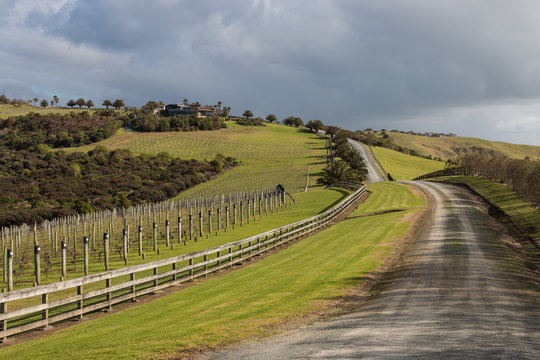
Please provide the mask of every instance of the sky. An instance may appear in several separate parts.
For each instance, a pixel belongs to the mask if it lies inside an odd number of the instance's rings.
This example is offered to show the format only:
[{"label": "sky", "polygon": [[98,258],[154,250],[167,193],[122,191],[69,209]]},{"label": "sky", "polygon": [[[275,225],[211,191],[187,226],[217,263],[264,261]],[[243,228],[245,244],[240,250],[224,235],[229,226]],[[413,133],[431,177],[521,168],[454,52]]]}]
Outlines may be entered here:
[{"label": "sky", "polygon": [[177,103],[185,98],[205,104],[215,104],[220,101],[240,116],[246,108],[262,118],[273,112],[279,119],[298,115],[305,121],[316,119],[351,130],[370,128],[441,132],[523,144],[540,145],[540,1],[534,0],[236,0],[151,0],[0,0],[0,93],[22,99],[59,97],[61,105],[71,98],[91,99],[98,105],[104,100],[122,98],[129,106],[141,106],[150,100]]}]

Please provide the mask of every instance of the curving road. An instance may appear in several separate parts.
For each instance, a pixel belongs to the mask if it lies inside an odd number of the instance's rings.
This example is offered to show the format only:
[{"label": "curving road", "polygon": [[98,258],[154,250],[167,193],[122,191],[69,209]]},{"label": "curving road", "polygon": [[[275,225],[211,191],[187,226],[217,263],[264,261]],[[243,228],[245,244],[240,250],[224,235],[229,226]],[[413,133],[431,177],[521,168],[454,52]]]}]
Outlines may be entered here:
[{"label": "curving road", "polygon": [[519,267],[519,276],[509,272],[506,262],[515,255],[497,240],[492,219],[482,212],[483,205],[460,188],[447,184],[410,182],[432,197],[433,201],[430,226],[424,231],[408,254],[405,262],[391,277],[378,295],[360,305],[360,310],[337,319],[290,332],[259,342],[245,343],[238,348],[212,353],[205,359],[358,359],[363,358],[398,359],[472,359],[513,358],[540,359],[540,290],[539,279]]},{"label": "curving road", "polygon": [[385,181],[384,177],[381,174],[375,163],[374,159],[365,145],[352,139],[348,139],[350,146],[355,150],[364,158],[368,172],[367,177],[368,183],[383,181]]}]

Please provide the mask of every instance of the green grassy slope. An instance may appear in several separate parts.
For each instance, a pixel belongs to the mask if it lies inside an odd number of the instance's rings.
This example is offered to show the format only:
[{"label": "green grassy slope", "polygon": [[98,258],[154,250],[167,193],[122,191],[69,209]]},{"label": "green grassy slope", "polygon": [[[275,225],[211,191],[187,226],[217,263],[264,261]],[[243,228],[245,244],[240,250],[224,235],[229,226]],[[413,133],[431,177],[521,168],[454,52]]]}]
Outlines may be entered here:
[{"label": "green grassy slope", "polygon": [[431,160],[408,155],[390,149],[379,147],[372,147],[374,154],[383,166],[385,171],[390,173],[395,180],[409,180],[421,175],[438,170],[443,169],[444,167],[444,163],[439,161]]},{"label": "green grassy slope", "polygon": [[393,132],[387,132],[393,142],[400,146],[413,149],[418,153],[425,156],[430,155],[433,157],[439,157],[445,160],[455,158],[466,151],[482,152],[488,154],[501,154],[511,158],[524,159],[527,155],[532,159],[540,159],[540,146],[522,145],[491,141],[481,139],[464,137],[438,137],[440,138],[422,136],[405,134]]},{"label": "green grassy slope", "polygon": [[[315,175],[324,167],[325,140],[302,129],[273,124],[263,127],[243,127],[228,121],[230,128],[216,131],[173,132],[161,133],[143,133],[121,130],[114,136],[104,141],[85,147],[68,149],[68,151],[87,151],[99,145],[105,146],[110,149],[127,148],[138,154],[143,153],[155,154],[165,151],[176,157],[212,160],[217,153],[237,158],[242,164],[213,181],[203,184],[185,192],[180,196],[205,196],[223,193],[274,187],[279,183],[283,184],[289,192],[303,191],[305,185],[308,165],[310,166],[310,174]],[[308,184],[314,187],[316,178],[312,176]]]},{"label": "green grassy slope", "polygon": [[75,112],[84,111],[89,111],[85,108],[81,109],[77,108],[69,109],[65,109],[54,107],[49,107],[45,108],[32,106],[32,105],[25,104],[20,106],[8,105],[0,105],[0,118],[6,118],[12,116],[17,116],[24,115],[30,112],[41,113],[39,114],[58,113],[68,113],[72,111],[77,111]]},{"label": "green grassy slope", "polygon": [[[224,345],[250,337],[269,335],[286,320],[300,322],[309,314],[331,311],[337,300],[347,296],[366,274],[377,267],[393,250],[396,243],[410,228],[410,223],[403,218],[405,214],[420,211],[425,201],[403,185],[394,183],[382,183],[367,186],[372,194],[349,218],[323,231],[243,269],[210,279],[152,302],[80,324],[43,338],[0,349],[0,357],[12,359],[32,358],[77,359],[95,359],[99,358],[132,359],[155,358],[159,356],[175,357],[180,351],[192,348],[204,349]],[[404,211],[375,216],[355,217],[370,209],[401,207]]]}]

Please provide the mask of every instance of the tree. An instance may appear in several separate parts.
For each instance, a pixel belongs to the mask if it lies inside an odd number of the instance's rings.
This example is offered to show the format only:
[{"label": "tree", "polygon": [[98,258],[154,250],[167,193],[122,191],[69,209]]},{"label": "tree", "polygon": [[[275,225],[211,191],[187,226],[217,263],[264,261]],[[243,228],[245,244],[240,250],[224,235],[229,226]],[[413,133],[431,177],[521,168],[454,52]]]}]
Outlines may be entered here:
[{"label": "tree", "polygon": [[299,117],[293,117],[292,124],[293,125],[297,127],[301,126],[305,125],[304,124],[301,118]]},{"label": "tree", "polygon": [[116,99],[112,105],[112,106],[116,108],[114,109],[118,109],[124,107],[125,107],[124,101],[121,99]]},{"label": "tree", "polygon": [[67,102],[67,106],[71,108],[72,108],[76,105],[77,105],[75,101],[72,99],[71,99]]},{"label": "tree", "polygon": [[312,132],[314,128],[314,124],[313,120],[309,120],[306,124],[306,126],[310,131],[311,132]]},{"label": "tree", "polygon": [[335,183],[339,181],[349,180],[356,181],[361,180],[356,172],[350,167],[348,163],[342,160],[338,160],[329,163],[326,168],[322,170],[323,174],[322,177],[317,179],[317,183],[321,184],[330,185]]},{"label": "tree", "polygon": [[53,98],[55,104],[58,105],[59,101],[59,100],[58,96],[54,95]]},{"label": "tree", "polygon": [[313,128],[315,131],[316,132],[323,129],[324,127],[324,125],[322,121],[320,120],[313,120]]},{"label": "tree", "polygon": [[253,113],[249,110],[245,110],[243,114],[244,118],[245,116],[247,121],[249,118],[250,117],[254,116],[253,115]]},{"label": "tree", "polygon": [[341,130],[339,127],[335,126],[328,126],[325,131],[326,134],[329,135],[331,140],[333,140],[334,136]]},{"label": "tree", "polygon": [[1,94],[0,97],[0,104],[9,104],[9,100],[6,96],[5,94]]},{"label": "tree", "polygon": [[106,109],[110,108],[108,107],[113,105],[111,101],[109,100],[104,100],[104,103],[103,101],[102,106],[105,106],[106,108]]},{"label": "tree", "polygon": [[272,122],[277,121],[277,118],[275,114],[268,114],[266,118],[266,120],[270,123],[274,123]]},{"label": "tree", "polygon": [[189,102],[187,98],[186,97],[183,101],[183,105],[186,106],[190,105],[189,104]]},{"label": "tree", "polygon": [[49,104],[47,100],[42,100],[40,104],[42,106],[40,107],[46,108],[48,105]]},{"label": "tree", "polygon": [[78,105],[81,110],[82,106],[85,106],[86,105],[86,101],[82,98],[78,98],[80,99],[77,99],[75,103],[76,103],[77,107]]},{"label": "tree", "polygon": [[51,107],[55,106],[54,105],[54,100],[51,100],[50,103]]},{"label": "tree", "polygon": [[220,101],[218,101],[217,105],[220,110],[221,110],[222,102]]},{"label": "tree", "polygon": [[33,99],[34,101],[35,106],[37,106],[39,101],[39,100],[37,97]]},{"label": "tree", "polygon": [[90,109],[90,108],[95,106],[92,100],[90,99],[86,102],[86,106]]}]

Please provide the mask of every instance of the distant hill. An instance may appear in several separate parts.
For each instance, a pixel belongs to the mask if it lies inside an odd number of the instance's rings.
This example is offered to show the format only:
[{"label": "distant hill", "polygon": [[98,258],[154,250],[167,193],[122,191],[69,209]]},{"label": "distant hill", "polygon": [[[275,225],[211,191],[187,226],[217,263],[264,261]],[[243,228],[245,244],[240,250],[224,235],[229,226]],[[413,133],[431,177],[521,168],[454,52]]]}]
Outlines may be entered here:
[{"label": "distant hill", "polygon": [[522,145],[500,142],[490,141],[476,138],[462,137],[433,137],[407,134],[387,131],[391,141],[399,146],[415,150],[418,154],[426,156],[430,155],[434,158],[439,157],[444,160],[450,159],[454,159],[461,155],[468,153],[474,153],[490,155],[504,155],[511,158],[522,159],[528,156],[531,159],[540,159],[540,146]]}]

